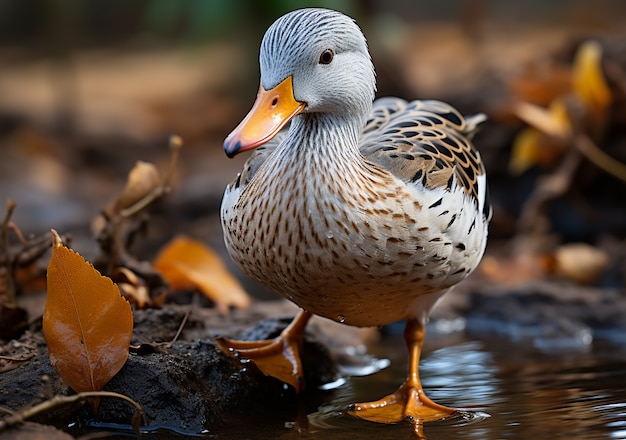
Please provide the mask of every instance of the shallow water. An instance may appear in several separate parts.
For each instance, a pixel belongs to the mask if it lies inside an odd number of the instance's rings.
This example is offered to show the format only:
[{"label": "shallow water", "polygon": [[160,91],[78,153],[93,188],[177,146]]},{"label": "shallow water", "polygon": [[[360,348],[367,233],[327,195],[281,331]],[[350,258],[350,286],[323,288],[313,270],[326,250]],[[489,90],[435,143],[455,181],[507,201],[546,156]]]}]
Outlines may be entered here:
[{"label": "shallow water", "polygon": [[[456,419],[424,425],[424,437],[430,439],[552,439],[557,438],[580,439],[626,439],[626,347],[594,343],[584,349],[545,352],[537,349],[532,344],[514,343],[505,339],[468,339],[463,335],[449,336],[433,335],[428,341],[420,368],[423,384],[428,395],[437,402],[467,410],[474,415],[472,420]],[[257,425],[254,434],[247,430],[213,438],[387,439],[416,439],[408,424],[381,425],[355,419],[345,414],[345,408],[351,403],[376,399],[393,391],[404,379],[406,359],[402,337],[388,337],[369,347],[369,353],[392,360],[389,367],[371,376],[348,378],[345,384],[329,394],[329,400],[303,422],[292,424],[288,422],[283,430],[264,432],[263,427]]]},{"label": "shallow water", "polygon": [[[475,412],[475,419],[469,422],[459,419],[427,424],[424,428],[424,436],[429,439],[551,439],[557,438],[580,439],[626,439],[626,350],[613,347],[596,347],[584,352],[564,351],[547,354],[533,348],[500,340],[485,340],[467,341],[461,340],[426,353],[421,364],[422,381],[427,393],[435,401]],[[390,368],[370,377],[352,378],[344,389],[339,390],[333,402],[319,412],[309,416],[311,438],[365,438],[388,439],[415,438],[406,425],[382,426],[351,419],[338,410],[353,401],[371,400],[392,391],[404,373],[405,361],[399,356],[394,359]],[[480,416],[484,413],[490,414],[487,418]]]},{"label": "shallow water", "polygon": [[[577,349],[542,351],[532,344],[514,343],[507,339],[467,338],[462,332],[440,335],[429,334],[420,368],[423,385],[427,394],[438,403],[463,409],[466,417],[425,424],[423,434],[426,439],[531,439],[535,440],[561,438],[574,439],[626,439],[626,346],[595,343]],[[392,364],[387,368],[367,377],[348,377],[342,386],[323,393],[324,402],[316,412],[301,415],[300,420],[288,420],[260,425],[258,420],[251,424],[201,436],[212,439],[377,439],[416,439],[409,424],[382,425],[356,419],[344,413],[350,403],[377,399],[395,390],[402,381],[406,371],[406,355],[401,335],[388,336],[368,347],[368,353],[381,358],[389,358]],[[182,438],[161,431],[148,438]]]}]

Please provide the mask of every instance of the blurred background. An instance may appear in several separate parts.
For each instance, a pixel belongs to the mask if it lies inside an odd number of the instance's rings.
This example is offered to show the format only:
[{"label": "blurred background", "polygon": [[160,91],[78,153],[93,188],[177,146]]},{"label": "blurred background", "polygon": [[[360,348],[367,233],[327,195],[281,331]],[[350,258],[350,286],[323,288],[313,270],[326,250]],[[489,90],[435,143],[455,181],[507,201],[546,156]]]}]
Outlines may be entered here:
[{"label": "blurred background", "polygon": [[[451,424],[442,428],[441,438],[554,438],[624,438],[626,295],[626,12],[623,0],[402,0],[332,1],[175,0],[0,0],[0,219],[5,218],[9,199],[16,204],[11,219],[26,237],[38,236],[41,255],[32,266],[14,233],[0,246],[0,322],[8,322],[1,313],[11,309],[6,270],[19,265],[17,303],[27,310],[17,321],[37,320],[44,308],[48,239],[42,235],[53,228],[71,239],[71,246],[91,262],[101,253],[93,231],[94,219],[119,196],[136,161],[152,162],[164,177],[172,160],[168,140],[174,133],[184,140],[168,196],[149,209],[150,216],[141,229],[127,235],[136,238],[128,251],[142,262],[151,262],[162,245],[182,233],[214,247],[250,293],[259,298],[277,298],[245,278],[226,256],[218,214],[223,190],[241,169],[247,154],[227,159],[221,142],[250,109],[259,85],[258,48],[266,28],[283,13],[303,6],[328,6],[354,16],[366,35],[377,71],[378,96],[394,95],[409,99],[436,99],[449,102],[466,114],[482,112],[488,116],[474,140],[486,164],[494,213],[487,252],[478,270],[451,292],[435,310],[426,342],[440,348],[427,355],[422,369],[439,388],[432,397],[488,409],[493,419],[475,427],[473,436]],[[397,370],[373,377],[390,390],[404,373],[404,349],[398,336],[368,347],[376,356],[393,359]],[[194,294],[169,296],[166,303],[197,303]],[[345,438],[354,438],[355,427],[349,425]],[[401,332],[392,325],[380,333]],[[361,428],[371,436],[371,424]],[[371,380],[361,388],[372,391]],[[203,329],[208,338],[215,329]]]},{"label": "blurred background", "polygon": [[[395,95],[410,99],[438,99],[450,102],[466,114],[484,112],[490,117],[475,139],[488,168],[495,213],[491,229],[490,253],[509,256],[517,252],[520,235],[530,259],[515,262],[515,273],[525,279],[552,274],[559,245],[583,242],[603,254],[599,261],[593,254],[592,263],[601,267],[589,281],[615,287],[624,285],[624,239],[626,231],[626,187],[620,164],[626,163],[625,123],[626,11],[621,0],[497,1],[493,0],[423,1],[319,1],[139,0],[135,1],[73,0],[1,0],[0,5],[0,200],[16,202],[13,220],[24,233],[39,233],[53,228],[73,235],[74,247],[88,258],[98,251],[90,231],[91,220],[119,193],[133,164],[138,160],[151,161],[165,174],[170,155],[166,141],[171,134],[180,134],[184,143],[171,195],[154,208],[146,238],[136,251],[147,259],[171,236],[185,232],[223,251],[218,209],[223,189],[241,168],[245,157],[228,160],[223,153],[222,140],[250,108],[258,86],[258,46],[266,28],[285,11],[304,6],[330,6],[354,17],[367,35],[378,77],[378,96]],[[547,109],[556,100],[573,92],[575,58],[583,41],[598,41],[600,50],[596,65],[610,95],[602,108],[587,110],[583,130],[611,162],[607,168],[580,153],[572,142],[557,141],[540,133],[527,133],[533,142],[518,139],[530,124],[519,115],[519,102]],[[513,269],[493,264],[485,272],[491,277],[510,278]],[[544,182],[552,178],[561,183],[556,190]],[[541,114],[539,125],[555,123]],[[574,252],[574,260],[588,256]]]}]

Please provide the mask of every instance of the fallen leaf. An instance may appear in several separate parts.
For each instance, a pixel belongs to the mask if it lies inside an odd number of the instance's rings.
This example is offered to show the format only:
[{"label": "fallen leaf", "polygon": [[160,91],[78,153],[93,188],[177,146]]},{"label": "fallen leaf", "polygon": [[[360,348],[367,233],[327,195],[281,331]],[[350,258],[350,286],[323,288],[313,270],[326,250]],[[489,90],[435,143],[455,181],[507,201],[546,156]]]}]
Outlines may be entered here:
[{"label": "fallen leaf", "polygon": [[591,284],[597,281],[600,276],[605,272],[610,263],[610,259],[607,253],[602,250],[590,245],[583,243],[573,243],[560,246],[554,253],[554,272],[559,275],[581,284]]},{"label": "fallen leaf", "polygon": [[152,299],[149,294],[149,289],[146,281],[130,269],[125,267],[116,267],[111,276],[118,286],[123,296],[138,308],[142,309],[145,308],[155,306],[159,307],[162,303],[157,305]]},{"label": "fallen leaf", "polygon": [[27,357],[21,358],[16,358],[8,356],[0,356],[0,374],[10,371],[20,366],[34,357],[34,356]]},{"label": "fallen leaf", "polygon": [[142,161],[138,161],[129,174],[125,188],[116,200],[107,207],[105,210],[110,219],[119,213],[124,210],[131,207],[144,198],[161,184],[161,178],[159,173],[155,166],[151,163]]},{"label": "fallen leaf", "polygon": [[533,166],[537,165],[543,168],[550,168],[560,161],[567,149],[571,147],[570,138],[573,132],[572,128],[573,124],[566,105],[566,100],[572,96],[576,97],[584,111],[584,129],[593,139],[605,124],[607,111],[612,99],[611,91],[604,76],[601,65],[602,51],[600,44],[594,41],[585,41],[577,50],[570,73],[571,90],[565,89],[551,101],[547,109],[524,101],[516,101],[512,107],[512,112],[530,126],[520,132],[513,143],[509,169],[512,174],[518,175]]},{"label": "fallen leaf", "polygon": [[522,285],[542,279],[546,276],[551,262],[550,258],[545,255],[526,252],[520,252],[513,256],[506,258],[491,256],[485,256],[481,262],[479,268],[479,272],[491,282],[504,286],[517,286]]},{"label": "fallen leaf", "polygon": [[133,317],[129,303],[121,296],[118,287],[107,277],[103,276],[77,253],[63,245],[57,233],[53,230],[53,240],[52,253],[47,274],[47,284],[48,288],[43,320],[43,330],[49,353],[51,363],[68,385],[77,392],[98,391],[121,369],[128,357],[128,350],[133,328]]},{"label": "fallen leaf", "polygon": [[559,161],[568,147],[565,139],[572,131],[568,114],[562,99],[557,99],[551,103],[547,110],[532,104],[520,103],[514,109],[517,115],[532,126],[524,128],[516,137],[513,143],[509,165],[509,170],[512,175],[520,175],[528,169],[534,166],[539,166],[545,169],[550,168]]},{"label": "fallen leaf", "polygon": [[595,41],[585,41],[579,48],[575,57],[572,75],[573,79],[573,88],[587,109],[588,113],[605,112],[612,99],[610,89],[603,74],[601,65],[602,53],[602,49],[599,43]]},{"label": "fallen leaf", "polygon": [[250,299],[238,281],[230,274],[217,254],[208,247],[203,244],[182,235],[175,238],[160,251],[154,263],[155,269],[159,270],[172,289],[177,290],[196,288],[213,301],[222,312],[226,312],[230,306],[243,308],[249,305]]}]

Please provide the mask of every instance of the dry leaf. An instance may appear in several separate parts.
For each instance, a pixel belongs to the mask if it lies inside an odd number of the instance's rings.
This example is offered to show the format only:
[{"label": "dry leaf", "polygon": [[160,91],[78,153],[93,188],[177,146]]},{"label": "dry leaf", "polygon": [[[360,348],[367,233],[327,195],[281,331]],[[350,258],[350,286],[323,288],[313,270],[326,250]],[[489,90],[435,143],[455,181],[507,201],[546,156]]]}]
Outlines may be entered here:
[{"label": "dry leaf", "polygon": [[154,263],[154,267],[159,270],[172,289],[177,290],[195,287],[212,300],[222,312],[226,312],[230,306],[241,307],[248,307],[250,299],[240,284],[227,270],[225,266],[217,254],[205,245],[184,236],[180,236],[175,238],[161,250]]},{"label": "dry leaf", "polygon": [[34,357],[33,356],[18,358],[7,356],[0,356],[0,374],[10,371],[20,366]]},{"label": "dry leaf", "polygon": [[129,303],[122,297],[116,285],[108,278],[103,276],[77,253],[63,245],[55,230],[53,234],[52,254],[48,268],[47,279],[48,290],[43,320],[43,330],[49,352],[51,363],[65,381],[77,392],[100,390],[122,367],[126,361],[133,328],[133,317]]},{"label": "dry leaf", "polygon": [[130,207],[141,200],[158,187],[161,183],[161,178],[159,172],[153,164],[148,162],[138,161],[129,174],[127,182],[123,191],[115,201],[106,208],[105,212],[108,214],[109,218],[113,217],[121,211]]},{"label": "dry leaf", "polygon": [[509,170],[512,175],[519,175],[534,165],[544,168],[550,168],[556,164],[568,147],[565,138],[572,132],[570,122],[566,107],[560,98],[551,103],[547,110],[528,103],[519,103],[515,108],[516,114],[532,126],[522,129],[513,142]]},{"label": "dry leaf", "polygon": [[158,308],[162,307],[168,293],[164,288],[162,293],[153,298],[150,295],[150,289],[145,279],[139,276],[129,268],[125,267],[117,267],[112,274],[112,278],[119,288],[123,296],[133,305],[137,308],[142,309],[153,307]]},{"label": "dry leaf", "polygon": [[585,243],[573,243],[561,246],[554,252],[554,272],[559,275],[581,284],[593,284],[603,274],[610,264],[610,259],[606,252]]},{"label": "dry leaf", "polygon": [[139,308],[144,308],[151,305],[152,301],[149,295],[149,289],[146,282],[132,271],[125,267],[117,267],[112,274],[112,279],[115,280],[124,297]]},{"label": "dry leaf", "polygon": [[601,64],[602,53],[600,45],[594,41],[586,41],[578,48],[570,74],[572,90],[554,98],[547,109],[525,102],[516,102],[511,111],[530,126],[520,132],[514,141],[509,168],[512,174],[517,176],[535,164],[548,169],[558,162],[570,145],[568,139],[572,134],[572,123],[565,101],[568,96],[576,96],[585,111],[585,125],[592,136],[604,125],[607,110],[612,98],[610,89],[603,75]]},{"label": "dry leaf", "polygon": [[584,104],[587,109],[588,113],[600,112],[604,113],[611,101],[611,92],[603,74],[601,65],[602,51],[600,44],[595,41],[587,41],[581,45],[576,54],[572,76],[573,76],[573,86],[574,90]]},{"label": "dry leaf", "polygon": [[504,258],[486,255],[483,259],[479,267],[479,272],[491,282],[506,286],[517,286],[522,285],[539,280],[545,277],[550,263],[549,259],[544,255],[536,254],[528,252],[520,252],[509,258]]}]

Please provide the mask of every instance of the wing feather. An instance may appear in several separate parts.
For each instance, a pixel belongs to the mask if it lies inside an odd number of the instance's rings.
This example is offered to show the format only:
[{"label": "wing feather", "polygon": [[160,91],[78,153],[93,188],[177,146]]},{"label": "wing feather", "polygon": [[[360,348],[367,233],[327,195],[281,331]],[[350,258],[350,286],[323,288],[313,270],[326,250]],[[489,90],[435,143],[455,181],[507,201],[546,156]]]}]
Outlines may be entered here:
[{"label": "wing feather", "polygon": [[366,159],[380,166],[407,183],[420,184],[429,189],[453,185],[453,178],[479,206],[490,206],[486,200],[481,201],[480,197],[486,197],[486,190],[479,187],[485,179],[479,179],[485,172],[480,156],[470,140],[478,124],[485,120],[485,116],[481,114],[465,118],[453,107],[440,101],[426,100],[408,102],[399,98],[384,98],[374,101],[372,115],[365,126],[360,144],[360,151]]}]

